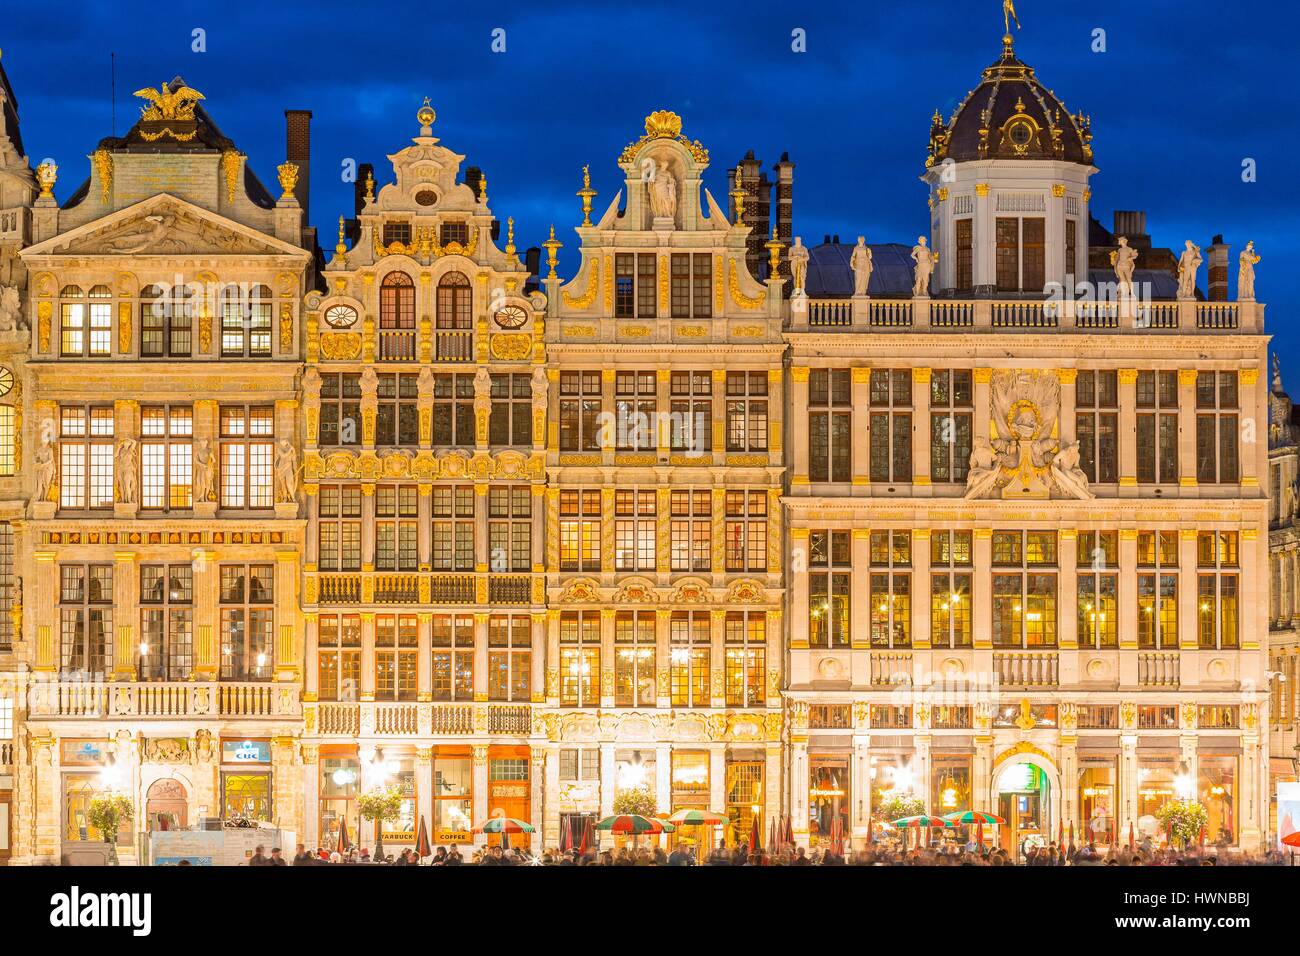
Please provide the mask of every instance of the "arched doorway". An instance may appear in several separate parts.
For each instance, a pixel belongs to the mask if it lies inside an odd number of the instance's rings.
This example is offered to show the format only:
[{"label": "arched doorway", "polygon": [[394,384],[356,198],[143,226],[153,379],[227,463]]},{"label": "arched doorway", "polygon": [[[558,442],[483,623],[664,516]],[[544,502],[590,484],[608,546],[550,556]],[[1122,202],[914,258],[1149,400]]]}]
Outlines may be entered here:
[{"label": "arched doorway", "polygon": [[1060,808],[1059,777],[1051,760],[1035,747],[1007,751],[994,762],[991,784],[991,804],[997,814],[1006,820],[1006,825],[998,827],[999,845],[1016,859],[1022,851],[1034,846],[1046,846],[1056,839]]},{"label": "arched doorway", "polygon": [[184,829],[187,825],[187,790],[178,780],[168,778],[159,780],[152,784],[146,794],[146,812],[149,831]]}]

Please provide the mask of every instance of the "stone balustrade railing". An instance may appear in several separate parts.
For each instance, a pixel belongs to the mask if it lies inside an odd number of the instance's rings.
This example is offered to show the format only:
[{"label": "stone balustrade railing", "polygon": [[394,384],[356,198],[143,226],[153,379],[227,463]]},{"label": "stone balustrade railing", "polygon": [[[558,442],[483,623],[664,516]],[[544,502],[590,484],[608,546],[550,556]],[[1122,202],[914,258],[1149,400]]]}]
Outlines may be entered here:
[{"label": "stone balustrade railing", "polygon": [[1253,301],[1235,302],[1163,301],[1081,301],[923,298],[903,299],[840,297],[791,301],[789,330],[796,331],[843,330],[921,330],[1074,331],[1081,330],[1138,333],[1153,331],[1184,332],[1262,332],[1265,305]]},{"label": "stone balustrade railing", "polygon": [[30,716],[34,718],[89,718],[122,717],[147,719],[240,718],[298,718],[301,712],[298,688],[294,685],[265,682],[120,682],[60,680],[34,680],[28,688]]},{"label": "stone balustrade railing", "polygon": [[463,572],[316,572],[308,571],[303,603],[310,605],[450,605],[481,604],[521,606],[544,603],[544,575],[530,573],[506,574]]},{"label": "stone balustrade railing", "polygon": [[321,736],[390,736],[445,735],[455,736],[490,735],[527,737],[533,734],[533,708],[527,704],[469,703],[367,702],[321,702],[305,705],[305,723],[309,736],[314,731]]}]

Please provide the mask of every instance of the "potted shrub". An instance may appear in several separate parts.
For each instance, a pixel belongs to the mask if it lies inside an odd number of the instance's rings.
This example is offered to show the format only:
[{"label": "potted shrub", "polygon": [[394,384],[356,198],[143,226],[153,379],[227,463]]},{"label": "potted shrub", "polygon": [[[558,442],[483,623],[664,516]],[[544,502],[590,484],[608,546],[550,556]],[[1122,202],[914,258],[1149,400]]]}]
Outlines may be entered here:
[{"label": "potted shrub", "polygon": [[1156,815],[1169,835],[1171,843],[1177,842],[1185,849],[1194,841],[1198,840],[1202,828],[1207,824],[1208,814],[1204,806],[1193,800],[1184,801],[1172,800],[1159,809]]},{"label": "potted shrub", "polygon": [[368,792],[361,794],[358,798],[358,808],[362,818],[373,821],[375,825],[375,844],[374,857],[376,862],[383,857],[383,824],[397,819],[400,815],[403,794],[398,787],[385,788],[375,788]]},{"label": "potted shrub", "polygon": [[655,817],[658,811],[656,797],[648,787],[622,789],[615,797],[612,808],[615,815],[635,814],[650,818]]},{"label": "potted shrub", "polygon": [[120,827],[131,822],[133,815],[133,803],[124,795],[112,795],[93,798],[89,804],[87,817],[89,824],[99,831],[102,838],[109,848],[109,865],[116,865],[118,861],[116,847]]}]

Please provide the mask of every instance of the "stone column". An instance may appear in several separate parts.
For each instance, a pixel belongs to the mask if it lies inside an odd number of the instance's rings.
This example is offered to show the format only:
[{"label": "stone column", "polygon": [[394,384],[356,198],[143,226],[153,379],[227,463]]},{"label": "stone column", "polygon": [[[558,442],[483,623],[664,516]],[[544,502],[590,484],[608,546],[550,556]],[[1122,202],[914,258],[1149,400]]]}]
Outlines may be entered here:
[{"label": "stone column", "polygon": [[912,766],[914,783],[913,788],[913,793],[923,799],[927,813],[935,812],[932,802],[931,769],[931,736],[927,733],[915,733],[913,737],[914,753]]},{"label": "stone column", "polygon": [[809,528],[795,527],[789,531],[792,550],[793,568],[789,579],[790,594],[789,645],[790,649],[806,649],[809,645],[809,574],[807,570],[809,543]]},{"label": "stone column", "polygon": [[972,548],[973,571],[972,582],[972,643],[975,650],[992,648],[992,622],[991,618],[992,598],[992,561],[991,528],[976,528],[973,535]]},{"label": "stone column", "polygon": [[415,752],[415,773],[416,811],[417,815],[416,824],[417,834],[420,822],[423,821],[432,844],[433,838],[434,779],[433,773],[432,746],[417,746]]},{"label": "stone column", "polygon": [[661,708],[671,708],[671,644],[670,625],[672,611],[665,609],[655,609],[656,679],[656,707]]},{"label": "stone column", "polygon": [[304,631],[304,645],[303,700],[309,702],[318,700],[319,688],[319,612],[303,613]]},{"label": "stone column", "polygon": [[296,833],[302,833],[301,802],[299,796],[301,788],[301,770],[295,757],[296,743],[292,736],[285,734],[272,739],[272,779],[274,790],[274,818],[284,827]]},{"label": "stone column", "polygon": [[[1077,441],[1077,368],[1061,368],[1056,371],[1060,386],[1059,427],[1060,444],[1066,445]],[[1073,264],[1068,264],[1069,270],[1073,271]]]},{"label": "stone column", "polygon": [[1178,442],[1179,482],[1181,487],[1196,487],[1198,483],[1196,461],[1196,383],[1198,374],[1196,369],[1179,369],[1178,374]]},{"label": "stone column", "polygon": [[303,832],[300,837],[310,850],[318,848],[321,837],[319,821],[319,784],[320,780],[319,749],[314,745],[304,745],[302,749],[303,797]]},{"label": "stone column", "polygon": [[199,681],[216,681],[219,671],[219,625],[217,605],[219,582],[219,570],[216,563],[216,552],[212,550],[198,550],[193,553],[194,639],[194,680]]},{"label": "stone column", "polygon": [[[995,258],[996,242],[993,206],[990,196],[989,183],[977,183],[975,187],[974,212],[972,219],[972,230],[973,280],[977,295],[982,290],[992,291],[996,289],[996,262]],[[975,434],[986,435],[986,431],[977,430]]]},{"label": "stone column", "polygon": [[[1135,529],[1121,529],[1119,535],[1119,565],[1117,602],[1119,619],[1119,645],[1121,649],[1133,649],[1137,647],[1137,636],[1136,625],[1138,612],[1137,591],[1137,533]],[[1121,655],[1122,661],[1133,655]],[[1128,676],[1121,673],[1121,680]]]},{"label": "stone column", "polygon": [[1185,651],[1195,651],[1198,646],[1198,623],[1199,617],[1197,583],[1197,542],[1198,534],[1195,528],[1179,529],[1179,592],[1178,596],[1179,648]]},{"label": "stone column", "polygon": [[855,733],[853,737],[853,751],[851,759],[850,786],[852,797],[852,804],[850,816],[850,830],[854,845],[870,838],[871,791],[869,735]]},{"label": "stone column", "polygon": [[535,829],[529,840],[530,847],[535,852],[539,852],[544,845],[546,806],[546,777],[547,753],[541,746],[534,744],[530,751],[530,774],[529,778],[530,796],[530,812],[528,822],[532,823]]},{"label": "stone column", "polygon": [[[35,620],[36,643],[32,671],[39,673],[56,673],[60,666],[59,652],[56,637],[56,630],[58,623],[58,569],[56,563],[57,551],[33,551],[35,565],[35,580],[30,593],[26,596],[28,612]],[[16,640],[22,635],[15,635]]]},{"label": "stone column", "polygon": [[530,698],[532,703],[540,704],[545,702],[546,635],[546,617],[544,612],[533,612],[530,616],[531,653],[530,660],[530,681],[531,691]]},{"label": "stone column", "polygon": [[924,487],[931,485],[931,414],[930,407],[932,370],[928,367],[914,367],[912,371],[913,395],[912,444],[913,486]]},{"label": "stone column", "polygon": [[[854,367],[850,369],[851,382],[850,405],[852,414],[851,425],[853,436],[851,443],[851,475],[853,486],[868,486],[870,482],[870,445],[867,439],[870,416],[870,389],[871,369],[867,367]],[[807,456],[808,436],[804,424],[808,421],[807,404],[808,386],[804,384],[805,406],[803,415],[794,418],[798,428],[798,438],[794,441],[797,448],[801,443]]]},{"label": "stone column", "polygon": [[1138,737],[1134,734],[1123,734],[1121,738],[1120,771],[1119,777],[1120,805],[1116,817],[1117,830],[1115,836],[1116,842],[1125,842],[1120,833],[1127,834],[1130,822],[1136,827],[1137,815],[1137,792],[1139,780],[1136,749]]},{"label": "stone column", "polygon": [[1071,826],[1075,827],[1076,839],[1082,831],[1082,822],[1079,816],[1078,797],[1078,768],[1077,737],[1063,735],[1061,739],[1060,758],[1061,799],[1060,804],[1061,817],[1067,836]]},{"label": "stone column", "polygon": [[[1269,418],[1267,399],[1259,385],[1259,368],[1242,368],[1239,373],[1239,404],[1241,411],[1242,434],[1267,435]],[[1240,445],[1240,485],[1244,496],[1256,496],[1260,485],[1260,467],[1267,475],[1267,439],[1261,440],[1257,439],[1252,442],[1241,440]],[[1251,420],[1256,427],[1250,434],[1244,431],[1245,420]]]},{"label": "stone column", "polygon": [[803,734],[797,736],[792,734],[790,745],[790,801],[794,839],[797,844],[807,848],[809,840],[809,799],[810,771],[807,735]]},{"label": "stone column", "polygon": [[[796,423],[806,423],[808,419],[809,401],[809,381],[810,369],[805,366],[791,367],[791,420]],[[809,459],[808,436],[800,424],[799,435],[792,435],[791,462],[791,483],[792,487],[809,485]]]},{"label": "stone column", "polygon": [[672,781],[671,777],[672,763],[672,749],[670,743],[662,742],[655,746],[655,777],[653,783],[655,797],[657,806],[660,812],[667,813],[672,812]]},{"label": "stone column", "polygon": [[993,738],[989,736],[976,736],[975,741],[975,749],[972,764],[972,809],[987,812],[996,812],[997,808],[993,805],[992,783]]},{"label": "stone column", "polygon": [[113,681],[132,681],[136,679],[136,659],[135,622],[138,616],[137,603],[138,590],[137,581],[136,552],[120,551],[114,553],[114,590]]},{"label": "stone column", "polygon": [[616,788],[616,749],[614,743],[601,743],[600,748],[600,811],[601,817],[611,815],[613,811],[613,804]]},{"label": "stone column", "polygon": [[[850,646],[854,649],[870,649],[870,616],[871,612],[870,575],[870,529],[854,528],[851,535],[850,635]],[[808,575],[805,571],[802,575],[807,589]]]},{"label": "stone column", "polygon": [[768,441],[769,459],[772,466],[780,466],[784,460],[784,424],[785,426],[783,375],[781,368],[769,369],[768,378],[769,437]]},{"label": "stone column", "polygon": [[[489,813],[489,782],[488,778],[489,762],[489,746],[479,744],[472,747],[472,816],[475,820],[486,819]],[[474,839],[475,846],[486,846],[487,834],[475,834]]]},{"label": "stone column", "polygon": [[303,661],[303,649],[298,638],[299,633],[300,603],[297,588],[299,575],[297,550],[289,549],[276,551],[274,591],[276,628],[277,632],[273,658],[275,670],[275,680],[282,682],[297,682],[301,680]]},{"label": "stone column", "polygon": [[427,702],[432,701],[432,621],[433,616],[431,612],[420,611],[417,618],[417,701]]},{"label": "stone column", "polygon": [[[765,748],[764,787],[765,824],[774,817],[781,826],[786,802],[782,799],[782,751],[780,742],[768,740]],[[725,812],[726,807],[721,807],[714,808],[720,812]]]},{"label": "stone column", "polygon": [[615,707],[614,677],[615,645],[614,641],[615,619],[615,610],[611,608],[600,608],[600,625],[601,651],[600,655],[601,671],[598,675],[593,675],[593,680],[598,682],[600,706],[606,708]]},{"label": "stone column", "polygon": [[359,700],[363,702],[371,702],[375,701],[376,683],[376,625],[374,612],[360,612],[361,645],[361,663]]},{"label": "stone column", "polygon": [[[1077,531],[1072,528],[1062,528],[1059,533],[1060,543],[1058,550],[1059,579],[1057,620],[1059,645],[1062,650],[1078,648],[1077,604],[1078,594],[1078,566]],[[1121,631],[1125,624],[1121,618]],[[1062,683],[1066,682],[1062,675]]]},{"label": "stone column", "polygon": [[474,700],[478,702],[484,702],[488,700],[488,644],[489,614],[485,612],[475,612],[474,617],[474,672],[473,676]]},{"label": "stone column", "polygon": [[930,647],[932,642],[930,612],[932,585],[930,569],[930,553],[931,530],[927,528],[915,528],[912,533],[911,615],[912,644],[915,649],[925,649]]}]

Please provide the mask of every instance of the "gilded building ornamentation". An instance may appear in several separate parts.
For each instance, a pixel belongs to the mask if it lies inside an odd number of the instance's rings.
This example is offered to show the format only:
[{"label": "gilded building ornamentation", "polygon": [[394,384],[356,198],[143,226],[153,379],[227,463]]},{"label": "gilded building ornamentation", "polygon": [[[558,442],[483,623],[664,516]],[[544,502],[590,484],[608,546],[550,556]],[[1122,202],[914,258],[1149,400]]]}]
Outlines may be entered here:
[{"label": "gilded building ornamentation", "polygon": [[96,150],[92,156],[92,161],[100,183],[102,200],[106,205],[110,200],[113,184],[113,162],[112,155],[105,147]]},{"label": "gilded building ornamentation", "polygon": [[728,287],[731,298],[734,304],[743,309],[756,309],[762,307],[766,299],[766,289],[755,296],[748,296],[741,290],[739,281],[736,261],[734,257],[729,261],[728,282]]}]

